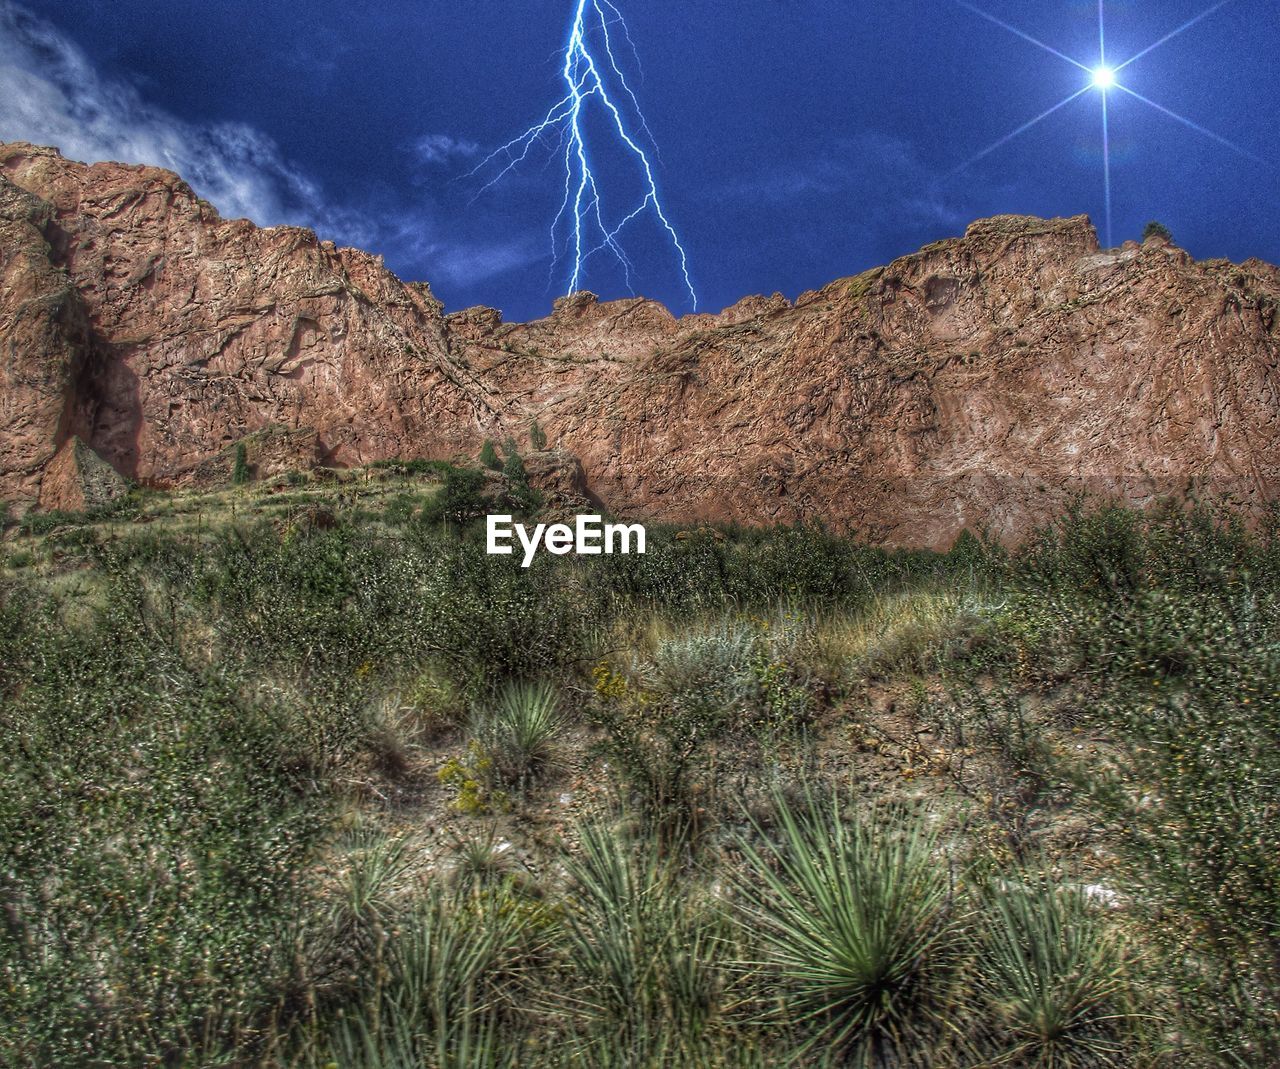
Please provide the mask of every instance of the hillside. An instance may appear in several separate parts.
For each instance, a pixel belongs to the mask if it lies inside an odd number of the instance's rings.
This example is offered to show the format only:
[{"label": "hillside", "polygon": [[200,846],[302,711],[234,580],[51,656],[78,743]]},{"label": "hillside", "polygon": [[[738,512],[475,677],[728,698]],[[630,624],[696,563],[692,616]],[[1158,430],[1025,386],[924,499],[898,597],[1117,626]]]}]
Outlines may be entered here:
[{"label": "hillside", "polygon": [[206,483],[238,440],[271,443],[255,461],[264,474],[393,458],[474,456],[484,438],[524,437],[535,417],[554,444],[580,458],[589,495],[616,513],[657,520],[821,521],[874,542],[944,548],[967,526],[1015,540],[1082,490],[1139,506],[1166,494],[1229,497],[1253,506],[1271,499],[1280,478],[1280,426],[1277,422],[1280,271],[1262,262],[1198,261],[1160,239],[1102,251],[1089,220],[997,217],[880,268],[796,299],[750,297],[719,314],[675,317],[646,299],[599,303],[590,293],[559,300],[549,318],[512,325],[487,308],[446,315],[427,285],[399,281],[376,256],[322,242],[309,231],[223,219],[175,174],[152,168],[70,162],[46,147],[0,146],[0,495],[16,503],[66,506],[68,452],[82,442],[126,478],[161,487]]}]

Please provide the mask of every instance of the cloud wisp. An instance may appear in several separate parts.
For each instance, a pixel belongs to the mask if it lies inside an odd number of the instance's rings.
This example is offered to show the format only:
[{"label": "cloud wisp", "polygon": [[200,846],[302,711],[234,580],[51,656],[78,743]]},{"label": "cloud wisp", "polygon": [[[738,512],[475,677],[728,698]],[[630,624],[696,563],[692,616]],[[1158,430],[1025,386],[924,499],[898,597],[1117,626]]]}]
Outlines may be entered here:
[{"label": "cloud wisp", "polygon": [[0,0],[0,140],[24,140],[58,147],[67,157],[88,162],[111,160],[154,165],[176,171],[227,217],[247,217],[262,225],[292,223],[340,233],[345,240],[358,240],[369,231],[353,214],[326,211],[316,184],[284,158],[278,146],[263,133],[243,123],[196,124],[182,119],[149,102],[131,84],[101,76],[81,49],[52,25],[9,0]]},{"label": "cloud wisp", "polygon": [[429,165],[445,165],[457,160],[472,159],[480,153],[480,146],[472,141],[456,138],[446,134],[429,134],[419,137],[412,145],[413,153],[419,162]]},{"label": "cloud wisp", "polygon": [[[200,123],[189,121],[150,101],[128,80],[104,76],[80,47],[56,27],[12,0],[0,0],[0,141],[22,140],[56,147],[69,158],[87,162],[112,161],[160,166],[178,173],[226,218],[247,217],[259,225],[302,225],[338,242],[383,252],[399,271],[446,285],[470,286],[518,269],[541,257],[528,244],[452,237],[429,197],[423,203],[359,210],[329,203],[320,184],[286,156],[273,138],[246,122]],[[420,165],[443,167],[479,154],[479,144],[437,132],[411,142],[411,153]]]},{"label": "cloud wisp", "polygon": [[910,141],[873,131],[865,131],[855,136],[836,140],[817,155],[771,168],[721,189],[720,194],[758,203],[785,205],[805,198],[821,199],[836,196],[855,197],[867,203],[881,202],[897,219],[908,218],[919,224],[955,227],[968,219],[961,204],[939,192],[937,177]]}]

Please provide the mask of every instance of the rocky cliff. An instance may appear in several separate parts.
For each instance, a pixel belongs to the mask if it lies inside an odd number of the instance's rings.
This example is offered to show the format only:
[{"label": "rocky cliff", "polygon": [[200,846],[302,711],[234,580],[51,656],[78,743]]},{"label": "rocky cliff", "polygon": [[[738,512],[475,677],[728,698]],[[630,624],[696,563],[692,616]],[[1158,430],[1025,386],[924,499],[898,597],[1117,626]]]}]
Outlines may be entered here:
[{"label": "rocky cliff", "polygon": [[426,285],[400,282],[374,256],[319,241],[308,231],[222,219],[176,175],[152,168],[68,162],[52,150],[14,143],[0,153],[0,495],[23,502],[64,500],[55,458],[74,437],[128,478],[162,486],[198,481],[241,439],[269,435],[278,465],[346,465],[393,457],[474,455],[483,437],[524,439],[535,417],[553,444],[580,458],[588,492],[615,512],[649,519],[784,522],[818,520],[893,544],[941,546],[968,526],[1014,538],[1081,490],[1139,504],[1169,493],[1228,496],[1255,507],[1280,489],[1280,270],[1262,263],[1198,262],[1160,239],[1102,251],[1088,219],[992,218],[887,266],[798,297],[749,298],[717,315],[673,316],[645,299],[600,303],[588,293],[562,299],[548,319],[507,325],[489,308],[446,315]]}]

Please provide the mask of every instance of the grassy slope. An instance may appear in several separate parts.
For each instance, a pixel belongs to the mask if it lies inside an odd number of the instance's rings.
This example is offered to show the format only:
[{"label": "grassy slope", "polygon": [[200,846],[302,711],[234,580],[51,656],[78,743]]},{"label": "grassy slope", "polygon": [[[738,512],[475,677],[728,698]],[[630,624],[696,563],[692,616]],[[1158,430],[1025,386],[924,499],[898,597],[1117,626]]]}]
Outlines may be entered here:
[{"label": "grassy slope", "polygon": [[[1080,515],[1011,560],[969,541],[947,556],[883,553],[810,532],[655,532],[647,559],[541,560],[526,573],[420,516],[436,491],[431,479],[363,474],[353,484],[137,497],[126,510],[7,532],[0,618],[4,737],[0,875],[0,1061],[16,1064],[134,1064],[545,1065],[1002,1064],[1265,1064],[1276,1057],[1276,560],[1272,541],[1205,518]],[[510,679],[540,680],[550,691],[510,690]]]}]

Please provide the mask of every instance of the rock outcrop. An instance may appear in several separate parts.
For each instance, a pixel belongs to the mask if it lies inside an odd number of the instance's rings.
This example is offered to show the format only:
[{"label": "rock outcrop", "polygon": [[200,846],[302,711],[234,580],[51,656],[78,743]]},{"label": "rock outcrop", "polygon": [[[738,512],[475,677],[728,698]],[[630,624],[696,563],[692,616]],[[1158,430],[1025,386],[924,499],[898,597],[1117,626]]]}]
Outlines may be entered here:
[{"label": "rock outcrop", "polygon": [[62,445],[82,426],[78,385],[90,356],[89,333],[78,294],[65,271],[56,264],[45,236],[53,231],[51,207],[43,201],[0,177],[0,496],[17,500],[38,498],[43,473]]},{"label": "rock outcrop", "polygon": [[101,458],[77,436],[71,436],[45,468],[41,482],[39,504],[44,509],[71,512],[82,512],[106,505],[127,494],[130,485],[115,469]]},{"label": "rock outcrop", "polygon": [[1102,251],[1089,220],[1001,217],[974,223],[965,234],[797,299],[751,297],[717,315],[674,317],[652,301],[600,302],[585,292],[557,302],[549,318],[508,325],[490,308],[445,315],[426,285],[402,283],[374,256],[319,241],[308,231],[223,220],[175,175],[154,168],[69,163],[49,148],[0,146],[0,493],[13,500],[37,500],[52,457],[75,434],[127,478],[163,486],[216,477],[235,442],[267,433],[274,468],[348,465],[395,457],[474,456],[484,438],[524,440],[535,418],[558,450],[580,459],[582,472],[556,464],[554,477],[619,514],[672,521],[825,522],[891,544],[945,546],[966,526],[1013,539],[1083,490],[1139,505],[1170,493],[1230,496],[1252,507],[1271,499],[1280,483],[1280,270],[1262,263],[1198,262],[1161,239]]}]

